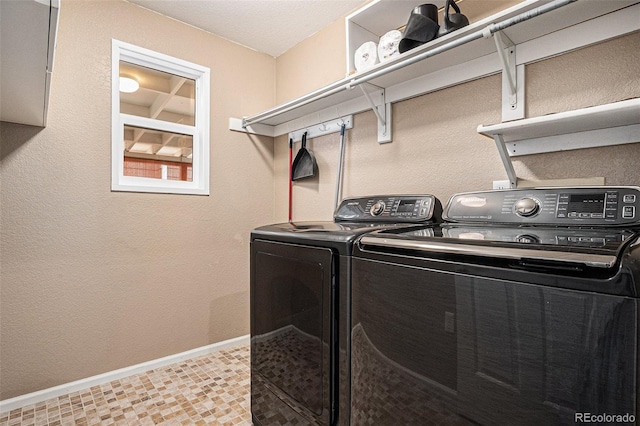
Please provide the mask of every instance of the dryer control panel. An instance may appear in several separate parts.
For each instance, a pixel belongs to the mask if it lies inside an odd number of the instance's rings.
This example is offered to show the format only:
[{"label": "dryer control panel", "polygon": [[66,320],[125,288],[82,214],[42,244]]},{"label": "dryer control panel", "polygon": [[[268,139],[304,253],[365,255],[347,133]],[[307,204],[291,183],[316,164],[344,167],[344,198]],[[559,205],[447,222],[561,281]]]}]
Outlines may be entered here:
[{"label": "dryer control panel", "polygon": [[456,194],[450,199],[443,216],[448,222],[526,224],[560,226],[631,226],[640,225],[640,187],[570,187],[568,188],[541,188],[506,190]]},{"label": "dryer control panel", "polygon": [[439,221],[441,212],[441,203],[432,195],[385,195],[381,196],[373,196],[344,199],[334,214],[335,221],[366,222],[382,222],[415,223],[431,221]]}]

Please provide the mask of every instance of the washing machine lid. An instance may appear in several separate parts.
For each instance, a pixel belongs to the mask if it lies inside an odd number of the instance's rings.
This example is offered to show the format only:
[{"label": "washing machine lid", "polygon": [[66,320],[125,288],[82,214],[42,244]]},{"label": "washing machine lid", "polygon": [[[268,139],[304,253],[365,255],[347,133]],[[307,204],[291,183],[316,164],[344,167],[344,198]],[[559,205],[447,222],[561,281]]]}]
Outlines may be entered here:
[{"label": "washing machine lid", "polygon": [[562,264],[581,264],[595,268],[613,268],[620,260],[625,248],[637,240],[638,233],[632,229],[557,228],[549,227],[517,227],[458,225],[442,225],[435,233],[433,228],[402,230],[391,230],[375,232],[362,238],[361,245],[368,249],[389,251],[398,250],[410,250],[420,253],[424,256],[466,256],[512,260],[523,262],[535,261]]},{"label": "washing machine lid", "polygon": [[334,248],[342,254],[350,254],[352,245],[357,238],[366,233],[382,229],[386,229],[398,226],[394,224],[372,223],[355,223],[343,222],[339,223],[331,222],[292,222],[268,225],[257,228],[252,231],[251,236],[252,241],[258,239],[262,240],[322,247]]},{"label": "washing machine lid", "polygon": [[349,240],[364,233],[385,227],[385,224],[365,223],[358,223],[342,222],[340,223],[324,221],[303,221],[301,222],[288,222],[268,225],[257,228],[252,232],[264,235],[297,235],[301,238],[307,238]]},{"label": "washing machine lid", "polygon": [[444,225],[418,230],[383,230],[364,235],[354,247],[353,257],[388,263],[394,263],[457,274],[523,282],[554,287],[636,297],[640,296],[640,233],[632,229],[566,229],[552,228]]},{"label": "washing machine lid", "polygon": [[442,205],[433,195],[423,194],[413,195],[381,195],[347,198],[342,201],[336,210],[333,221],[313,221],[282,223],[263,226],[255,229],[251,235],[252,241],[258,239],[333,248],[339,250],[341,254],[351,254],[353,244],[357,238],[366,233],[381,229],[390,229],[418,224],[431,223],[439,220],[441,216]]}]

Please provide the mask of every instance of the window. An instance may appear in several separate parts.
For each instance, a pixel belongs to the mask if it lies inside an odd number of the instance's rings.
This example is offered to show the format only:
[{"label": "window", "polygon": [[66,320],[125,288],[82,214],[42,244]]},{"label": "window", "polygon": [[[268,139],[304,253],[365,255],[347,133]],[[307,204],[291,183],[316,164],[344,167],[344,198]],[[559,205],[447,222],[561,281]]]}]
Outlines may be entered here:
[{"label": "window", "polygon": [[209,195],[209,98],[210,72],[208,68],[122,42],[113,39],[112,46],[112,191],[152,192]]}]

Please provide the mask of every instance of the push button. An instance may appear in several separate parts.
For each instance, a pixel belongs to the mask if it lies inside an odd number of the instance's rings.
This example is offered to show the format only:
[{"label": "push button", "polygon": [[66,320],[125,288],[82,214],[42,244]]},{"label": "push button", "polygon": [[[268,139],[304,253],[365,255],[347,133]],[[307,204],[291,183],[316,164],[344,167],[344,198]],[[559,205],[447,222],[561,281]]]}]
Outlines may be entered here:
[{"label": "push button", "polygon": [[623,218],[630,219],[634,218],[635,214],[635,206],[625,206],[623,207],[622,216]]},{"label": "push button", "polygon": [[627,194],[623,196],[623,202],[626,203],[635,203],[636,199],[636,195],[632,194]]}]

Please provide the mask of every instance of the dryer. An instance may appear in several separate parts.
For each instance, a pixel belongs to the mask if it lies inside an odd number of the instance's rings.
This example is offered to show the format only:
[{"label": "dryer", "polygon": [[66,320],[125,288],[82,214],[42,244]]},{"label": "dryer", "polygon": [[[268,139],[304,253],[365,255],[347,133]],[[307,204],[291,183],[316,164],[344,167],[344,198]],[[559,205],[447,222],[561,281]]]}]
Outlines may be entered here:
[{"label": "dryer", "polygon": [[358,237],[374,230],[391,229],[432,222],[440,218],[442,208],[440,202],[431,195],[387,195],[344,199],[336,211],[333,222],[298,222],[269,225],[255,229],[251,235],[250,309],[251,315],[251,407],[253,423],[259,425],[310,424],[329,425],[349,423],[350,338],[351,256],[353,245]]}]

